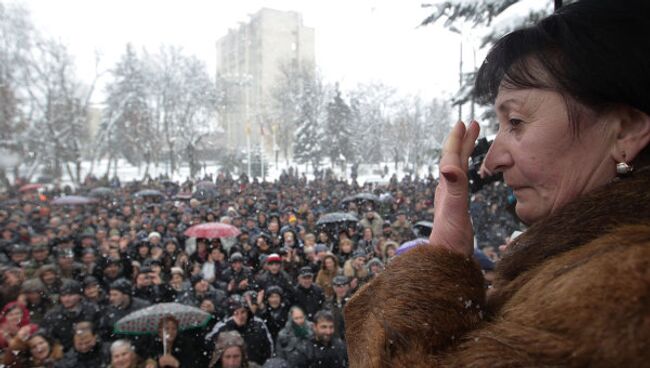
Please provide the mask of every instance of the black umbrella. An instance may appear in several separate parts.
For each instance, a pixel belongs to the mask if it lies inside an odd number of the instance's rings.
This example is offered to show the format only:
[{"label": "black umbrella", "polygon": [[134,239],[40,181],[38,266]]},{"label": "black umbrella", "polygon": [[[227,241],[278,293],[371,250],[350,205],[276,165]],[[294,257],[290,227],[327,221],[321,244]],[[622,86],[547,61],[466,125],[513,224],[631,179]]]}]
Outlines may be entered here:
[{"label": "black umbrella", "polygon": [[165,196],[160,192],[160,191],[152,189],[145,189],[139,191],[134,194],[135,197],[156,197],[161,198]]},{"label": "black umbrella", "polygon": [[357,202],[371,202],[376,203],[380,202],[380,198],[377,196],[371,193],[358,193],[358,194],[346,197],[342,200],[342,203],[347,203],[352,201]]},{"label": "black umbrella", "polygon": [[114,196],[114,193],[112,189],[107,187],[99,187],[92,189],[89,193],[90,198],[91,197],[98,198],[106,198]]},{"label": "black umbrella", "polygon": [[215,190],[209,189],[198,189],[192,194],[192,198],[194,198],[201,201],[211,200],[217,197],[217,193]]},{"label": "black umbrella", "polygon": [[355,223],[359,221],[356,216],[350,213],[342,212],[332,212],[334,213],[329,213],[322,216],[317,220],[317,225],[324,225],[342,223],[347,222],[351,222]]}]

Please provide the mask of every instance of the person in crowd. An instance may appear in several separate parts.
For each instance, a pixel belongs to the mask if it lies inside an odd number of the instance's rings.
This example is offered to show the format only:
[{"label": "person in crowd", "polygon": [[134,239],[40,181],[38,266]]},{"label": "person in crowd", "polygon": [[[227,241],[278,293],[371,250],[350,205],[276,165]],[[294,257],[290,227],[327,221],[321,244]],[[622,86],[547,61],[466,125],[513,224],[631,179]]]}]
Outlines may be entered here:
[{"label": "person in crowd", "polygon": [[230,266],[222,274],[222,280],[227,286],[227,291],[230,295],[235,294],[242,295],[245,291],[252,290],[254,284],[252,271],[249,267],[244,265],[244,258],[242,254],[238,252],[234,252],[229,259]]},{"label": "person in crowd", "polygon": [[11,341],[8,348],[4,351],[3,362],[4,366],[8,368],[54,368],[55,363],[63,358],[63,347],[58,343],[52,340],[42,328],[31,334],[26,330],[22,330],[20,334],[14,337]]},{"label": "person in crowd", "polygon": [[371,206],[367,207],[363,218],[359,222],[359,224],[363,229],[367,228],[371,228],[374,237],[378,237],[382,232],[383,220],[381,216],[377,212],[373,211]]},{"label": "person in crowd", "polygon": [[0,312],[0,350],[8,347],[10,341],[22,330],[26,330],[28,334],[35,332],[38,328],[38,326],[30,322],[30,314],[27,308],[20,302],[14,301],[15,302],[10,302],[5,305]]},{"label": "person in crowd", "polygon": [[270,358],[274,350],[274,343],[266,326],[262,320],[252,315],[249,310],[245,302],[238,296],[231,296],[229,300],[229,308],[230,316],[224,320],[216,324],[212,330],[206,336],[206,342],[214,344],[215,339],[218,340],[219,334],[230,331],[237,331],[242,337],[246,343],[246,354],[250,360],[259,364],[263,364],[266,359]]},{"label": "person in crowd", "polygon": [[354,291],[361,286],[367,281],[369,276],[369,272],[366,266],[367,253],[362,249],[358,249],[354,251],[352,258],[345,263],[343,269],[344,275],[351,279],[351,287]]},{"label": "person in crowd", "polygon": [[157,363],[152,360],[142,362],[135,352],[135,348],[130,341],[122,339],[113,342],[110,347],[110,352],[111,358],[109,368],[157,368]]},{"label": "person in crowd", "polygon": [[290,306],[285,302],[282,289],[277,286],[271,286],[264,291],[264,301],[257,312],[257,316],[264,321],[271,335],[273,341],[277,341],[277,336],[279,332],[285,325],[287,321],[287,314]]},{"label": "person in crowd", "polygon": [[246,354],[246,346],[244,340],[237,331],[229,331],[227,332],[221,333],[217,339],[213,355],[210,363],[208,367],[213,368],[252,368],[261,367],[256,363],[249,360]]},{"label": "person in crowd", "polygon": [[124,317],[133,312],[151,305],[148,301],[132,296],[132,285],[130,281],[123,278],[115,281],[109,287],[109,305],[102,314],[99,326],[102,338],[106,341],[112,341],[116,340],[118,336],[113,331],[115,323]]},{"label": "person in crowd", "polygon": [[73,348],[67,351],[61,360],[55,363],[55,368],[98,368],[105,367],[108,361],[105,350],[102,345],[96,332],[92,322],[84,321],[75,324],[73,328],[74,332],[73,343]]},{"label": "person in crowd", "polygon": [[159,324],[157,335],[152,339],[141,344],[143,350],[139,355],[150,361],[155,361],[158,367],[179,368],[186,368],[205,367],[208,361],[208,357],[204,354],[198,353],[204,349],[203,342],[194,340],[193,336],[182,334],[179,330],[179,322],[174,316],[170,315],[162,319]]},{"label": "person in crowd", "polygon": [[206,281],[200,273],[191,277],[192,289],[186,292],[178,297],[178,302],[184,304],[196,307],[200,306],[203,300],[210,299],[219,312],[219,316],[223,317],[222,311],[225,309],[227,298],[226,293],[222,290],[216,289]]},{"label": "person in crowd", "polygon": [[335,320],[335,334],[340,338],[345,341],[344,309],[351,296],[350,293],[350,286],[349,279],[343,275],[338,275],[333,279],[334,295],[326,301],[325,308],[331,312]]},{"label": "person in crowd", "polygon": [[348,360],[346,347],[342,340],[335,335],[334,318],[331,312],[323,310],[317,313],[314,317],[314,334],[312,338],[301,342],[298,347],[296,355],[289,360],[290,366],[298,368],[316,367],[329,368],[341,367],[344,368],[348,366]]},{"label": "person in crowd", "polygon": [[581,0],[564,6],[535,25],[512,32],[494,44],[477,74],[475,94],[479,100],[493,100],[500,128],[483,161],[482,175],[501,173],[507,185],[513,189],[517,217],[531,226],[508,247],[498,266],[492,287],[487,294],[479,265],[473,260],[474,236],[469,214],[467,163],[479,133],[479,123],[455,124],[446,142],[440,162],[440,182],[436,189],[434,222],[428,244],[412,248],[399,255],[384,272],[354,295],[346,307],[346,338],[351,366],[359,367],[504,366],[644,366],[650,358],[650,351],[645,346],[650,334],[646,321],[649,311],[647,266],[650,262],[650,199],[647,188],[650,183],[650,64],[645,56],[650,50],[647,28],[650,4],[642,0]]},{"label": "person in crowd", "polygon": [[325,301],[325,296],[322,288],[314,283],[314,275],[311,268],[307,266],[301,268],[298,278],[298,284],[294,290],[293,297],[294,304],[302,308],[306,314],[307,318],[311,320],[316,312],[322,308]]},{"label": "person in crowd", "polygon": [[309,340],[313,335],[313,326],[312,322],[308,321],[304,312],[299,306],[292,306],[288,315],[289,318],[284,327],[279,333],[277,338],[276,351],[277,356],[288,361],[293,361],[297,359],[294,355],[298,354],[297,349],[301,342],[305,340]]},{"label": "person in crowd", "polygon": [[285,294],[285,295],[288,300],[292,300],[293,284],[290,277],[282,268],[282,259],[277,253],[272,253],[265,259],[266,269],[258,274],[256,278],[256,285],[258,285],[258,289],[263,290],[271,286],[277,286],[281,288]]},{"label": "person in crowd", "polygon": [[82,297],[82,286],[78,281],[72,280],[65,280],[60,290],[60,303],[50,310],[45,316],[42,323],[42,327],[45,328],[47,334],[62,345],[66,351],[73,347],[74,325],[79,322],[88,321],[95,324],[99,321],[100,315],[100,311],[97,306],[87,302]]},{"label": "person in crowd", "polygon": [[391,225],[392,233],[395,237],[395,241],[400,244],[415,238],[412,230],[412,224],[407,218],[406,212],[403,210],[399,210],[396,217],[395,221]]},{"label": "person in crowd", "polygon": [[24,281],[26,282],[22,283],[21,294],[17,300],[24,300],[25,306],[29,312],[30,321],[36,325],[40,325],[47,312],[53,307],[52,301],[47,297],[44,285],[39,279],[35,278]]},{"label": "person in crowd", "polygon": [[319,270],[315,280],[316,284],[322,288],[326,298],[330,298],[334,293],[332,282],[335,276],[342,272],[339,266],[338,259],[334,254],[328,252],[322,259],[321,265],[321,269]]}]

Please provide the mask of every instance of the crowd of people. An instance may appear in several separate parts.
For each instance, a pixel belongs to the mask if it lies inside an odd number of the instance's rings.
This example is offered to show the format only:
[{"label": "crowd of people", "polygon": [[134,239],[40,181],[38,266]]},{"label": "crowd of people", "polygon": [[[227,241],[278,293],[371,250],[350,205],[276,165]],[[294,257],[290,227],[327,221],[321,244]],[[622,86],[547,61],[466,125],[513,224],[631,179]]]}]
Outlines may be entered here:
[{"label": "crowd of people", "polygon": [[[322,173],[311,181],[289,169],[275,183],[251,181],[244,175],[236,179],[225,173],[205,177],[199,182],[176,183],[161,178],[123,184],[116,178],[99,180],[90,176],[78,190],[14,186],[0,195],[0,306],[0,347],[5,367],[338,367],[347,367],[343,310],[352,293],[382,272],[401,244],[422,235],[412,226],[419,221],[431,221],[436,179],[408,176],[400,181],[394,176],[386,186],[364,185],[337,179],[330,173]],[[478,230],[492,235],[477,236],[478,245],[492,247],[484,269],[488,272],[506,235],[517,226],[515,218],[501,214],[509,196],[502,184],[495,183],[473,197],[471,206]],[[157,335],[130,335],[115,330],[116,322],[134,311],[163,302],[174,302],[199,308],[213,316],[207,324],[191,330],[180,330],[178,320],[171,314],[160,321]],[[183,233],[193,225],[208,222],[227,223],[239,229],[239,236],[228,238],[190,238]],[[53,205],[52,200],[67,195],[90,195],[96,201],[83,205]],[[358,220],[318,224],[320,216],[334,211],[352,213]],[[145,188],[160,190],[146,195],[133,195]],[[374,192],[375,196],[348,198],[361,192]],[[495,240],[494,233],[505,235]]]}]

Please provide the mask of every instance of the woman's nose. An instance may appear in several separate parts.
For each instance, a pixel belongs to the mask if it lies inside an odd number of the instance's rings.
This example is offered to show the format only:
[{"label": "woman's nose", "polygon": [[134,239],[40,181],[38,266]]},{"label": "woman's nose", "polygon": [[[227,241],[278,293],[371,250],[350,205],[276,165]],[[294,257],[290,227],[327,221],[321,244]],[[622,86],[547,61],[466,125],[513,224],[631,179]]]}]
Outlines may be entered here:
[{"label": "woman's nose", "polygon": [[502,172],[513,164],[512,157],[501,134],[497,134],[486,155],[483,166],[490,175]]}]

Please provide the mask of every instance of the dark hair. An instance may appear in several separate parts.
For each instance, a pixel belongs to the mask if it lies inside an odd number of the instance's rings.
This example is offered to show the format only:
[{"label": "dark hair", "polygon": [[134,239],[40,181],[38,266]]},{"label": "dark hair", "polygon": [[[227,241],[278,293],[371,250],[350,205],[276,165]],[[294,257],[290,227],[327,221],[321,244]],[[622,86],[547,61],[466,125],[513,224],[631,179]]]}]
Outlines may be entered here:
[{"label": "dark hair", "polygon": [[577,115],[580,111],[575,101],[599,113],[617,105],[626,105],[650,115],[650,40],[647,23],[650,18],[650,0],[580,0],[560,9],[534,26],[513,32],[500,39],[491,50],[479,70],[476,79],[475,93],[477,100],[484,103],[493,102],[502,83],[507,87],[552,89],[562,94],[566,100],[574,133],[578,134]]},{"label": "dark hair", "polygon": [[330,322],[335,322],[335,320],[333,314],[328,310],[320,310],[314,315],[313,320],[315,324],[317,324],[322,320]]}]

